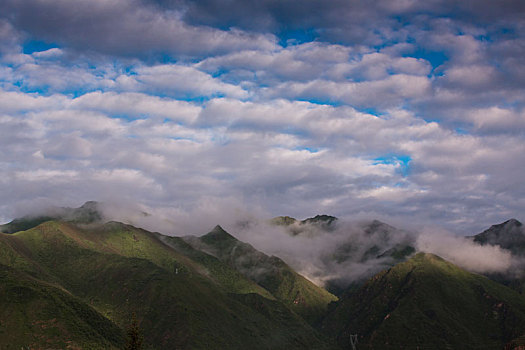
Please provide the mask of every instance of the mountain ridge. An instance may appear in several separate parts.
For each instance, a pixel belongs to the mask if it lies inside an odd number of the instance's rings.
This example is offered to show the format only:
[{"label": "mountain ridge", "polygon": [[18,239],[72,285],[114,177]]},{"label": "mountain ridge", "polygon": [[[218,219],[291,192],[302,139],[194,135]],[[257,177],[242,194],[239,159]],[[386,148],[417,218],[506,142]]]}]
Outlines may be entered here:
[{"label": "mountain ridge", "polygon": [[[525,327],[525,298],[506,286],[466,271],[435,255],[420,252],[414,255],[413,248],[392,236],[406,233],[376,219],[358,226],[363,237],[374,237],[374,241],[393,241],[391,245],[363,247],[362,259],[388,259],[392,264],[365,281],[353,283],[339,294],[339,300],[297,273],[279,257],[266,255],[247,243],[241,241],[218,225],[202,236],[174,237],[152,232],[117,221],[104,222],[97,203],[89,202],[79,208],[69,208],[62,217],[39,223],[30,218],[14,219],[9,227],[12,233],[0,233],[0,308],[18,317],[11,319],[0,318],[2,326],[11,337],[0,337],[0,346],[7,345],[64,348],[69,345],[84,348],[120,348],[124,340],[124,332],[132,312],[136,312],[149,349],[189,348],[202,349],[261,349],[276,348],[299,349],[332,349],[348,347],[350,333],[359,335],[359,348],[390,349],[409,346],[431,348],[477,348],[483,345],[493,349],[521,344]],[[516,238],[522,238],[523,224],[513,218],[469,238],[480,244],[516,243]],[[339,233],[321,225],[336,223],[327,215],[317,215],[307,224],[288,217],[280,220],[295,225],[313,225],[332,238]],[[355,250],[353,246],[341,244],[335,257],[344,262]],[[13,302],[17,297],[30,302]],[[33,310],[50,310],[43,314]]]},{"label": "mountain ridge", "polygon": [[275,256],[269,256],[257,250],[249,244],[240,241],[225,231],[218,225],[212,231],[200,237],[188,236],[182,238],[196,249],[209,253],[266,289],[279,300],[292,310],[313,324],[321,317],[329,303],[338,299],[328,292],[297,273],[282,260]]},{"label": "mountain ridge", "polygon": [[[40,278],[81,300],[86,307],[92,307],[109,322],[114,322],[119,329],[124,329],[132,312],[136,312],[145,336],[146,343],[153,348],[243,349],[247,346],[254,349],[279,348],[301,349],[306,344],[312,344],[313,348],[324,349],[332,348],[315,330],[278,301],[259,296],[248,296],[264,289],[244,290],[230,289],[203,273],[202,261],[197,261],[176,251],[159,239],[157,234],[117,222],[84,226],[70,222],[48,221],[31,229],[10,234],[0,234],[0,263],[11,265],[22,273]],[[75,315],[68,316],[59,322],[77,322]],[[3,324],[9,329],[16,328],[17,324]],[[282,315],[275,319],[268,318],[273,314]],[[222,269],[208,271],[228,271],[226,266]],[[264,305],[264,313],[256,305]],[[36,343],[35,347],[42,347],[44,343]],[[40,318],[35,316],[34,322],[40,322]],[[221,262],[213,260],[217,267]],[[238,280],[242,275],[233,275]],[[65,315],[61,310],[55,313]],[[88,338],[78,342],[83,344]]]}]

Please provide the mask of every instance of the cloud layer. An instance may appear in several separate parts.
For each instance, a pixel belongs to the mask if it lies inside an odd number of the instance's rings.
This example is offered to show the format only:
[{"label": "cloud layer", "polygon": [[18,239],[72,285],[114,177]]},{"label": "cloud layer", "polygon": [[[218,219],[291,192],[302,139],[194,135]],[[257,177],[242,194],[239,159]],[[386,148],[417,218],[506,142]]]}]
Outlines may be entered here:
[{"label": "cloud layer", "polygon": [[525,156],[525,72],[521,59],[525,53],[525,15],[520,1],[435,1],[422,3],[410,1],[381,1],[371,4],[355,1],[258,2],[176,1],[6,1],[0,5],[0,217],[4,222],[37,203],[76,206],[89,199],[138,203],[159,210],[176,210],[187,215],[206,206],[215,219],[241,208],[274,215],[310,216],[321,212],[346,217],[373,217],[414,226],[441,225],[460,233],[471,233],[511,217],[523,218],[525,191],[523,183]]}]

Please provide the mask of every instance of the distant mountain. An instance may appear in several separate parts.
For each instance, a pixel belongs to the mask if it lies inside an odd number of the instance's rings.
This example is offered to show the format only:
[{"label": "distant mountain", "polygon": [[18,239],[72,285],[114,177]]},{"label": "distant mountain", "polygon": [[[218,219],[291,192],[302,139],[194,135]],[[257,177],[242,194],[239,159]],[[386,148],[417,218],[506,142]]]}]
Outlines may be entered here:
[{"label": "distant mountain", "polygon": [[[386,258],[388,257],[393,258],[393,263],[397,263],[416,251],[411,245],[411,238],[406,231],[401,230],[377,220],[361,224],[359,228],[364,232],[364,239],[356,240],[353,236],[349,236],[349,239],[338,247],[333,253],[333,258],[339,263],[349,260],[357,260],[363,262],[371,259]],[[359,249],[358,245],[365,245],[365,249]]]},{"label": "distant mountain", "polygon": [[515,256],[514,265],[510,271],[506,273],[494,273],[486,274],[489,278],[497,282],[505,285],[517,291],[522,294],[525,294],[525,264],[524,258],[525,256],[525,226],[519,221],[515,219],[511,219],[499,224],[493,225],[488,229],[474,236],[467,237],[482,245],[489,245],[498,246],[511,252]]},{"label": "distant mountain", "polygon": [[511,219],[500,224],[494,225],[488,229],[476,235],[471,237],[476,242],[483,245],[498,245],[502,248],[510,250],[514,255],[525,255],[525,228],[521,222],[515,219]]},{"label": "distant mountain", "polygon": [[214,257],[194,251],[179,241],[117,222],[86,225],[62,221],[48,221],[30,229],[10,234],[0,234],[0,347],[65,348],[70,345],[74,348],[122,348],[126,329],[134,311],[137,315],[148,349],[303,349],[307,347],[318,349],[331,348],[322,336],[269,292]]},{"label": "distant mountain", "polygon": [[0,232],[5,233],[13,233],[33,228],[44,222],[52,220],[58,220],[77,223],[78,224],[85,224],[102,221],[103,216],[99,208],[100,204],[93,201],[89,201],[78,208],[59,207],[53,208],[49,208],[44,215],[25,216],[25,217],[15,219],[8,223],[0,226]]},{"label": "distant mountain", "polygon": [[319,319],[326,311],[327,305],[337,298],[322,288],[317,286],[293,270],[282,260],[275,256],[270,256],[258,251],[250,245],[238,240],[220,227],[218,226],[202,237],[183,237],[186,241],[196,249],[203,251],[216,257],[223,262],[234,268],[246,277],[256,282],[291,309],[312,323]]},{"label": "distant mountain", "polygon": [[293,235],[297,235],[304,234],[308,235],[315,234],[315,232],[312,232],[312,228],[328,232],[334,229],[336,225],[338,218],[333,216],[322,214],[324,215],[317,215],[314,217],[308,218],[300,221],[292,217],[286,216],[279,216],[274,218],[270,220],[270,223],[274,225],[283,226],[287,227],[289,233]]},{"label": "distant mountain", "polygon": [[[326,289],[337,296],[352,284],[360,283],[381,270],[392,266],[405,260],[415,253],[415,235],[377,220],[359,222],[355,223],[341,222],[336,217],[327,215],[317,215],[317,216],[300,221],[290,217],[283,216],[272,219],[272,224],[284,227],[288,234],[294,237],[308,238],[312,239],[312,244],[319,244],[319,238],[326,237],[321,243],[322,248],[319,252],[320,256],[315,256],[317,271],[314,277],[324,281]],[[301,244],[305,244],[304,239]]]},{"label": "distant mountain", "polygon": [[338,219],[338,218],[333,216],[322,214],[324,215],[317,215],[314,217],[306,219],[300,222],[304,224],[316,225],[326,230],[328,230],[333,229]]},{"label": "distant mountain", "polygon": [[288,216],[279,216],[270,220],[270,223],[274,225],[283,226],[288,226],[299,222],[298,220],[292,217]]},{"label": "distant mountain", "polygon": [[351,290],[342,298],[328,315],[323,324],[323,330],[336,339],[341,347],[347,347],[350,343],[350,334],[358,334],[359,349],[418,349],[476,349],[480,348],[501,349],[510,341],[522,334],[525,327],[525,299],[514,291],[482,276],[470,273],[432,254],[419,253],[412,258],[374,276],[361,287]]}]

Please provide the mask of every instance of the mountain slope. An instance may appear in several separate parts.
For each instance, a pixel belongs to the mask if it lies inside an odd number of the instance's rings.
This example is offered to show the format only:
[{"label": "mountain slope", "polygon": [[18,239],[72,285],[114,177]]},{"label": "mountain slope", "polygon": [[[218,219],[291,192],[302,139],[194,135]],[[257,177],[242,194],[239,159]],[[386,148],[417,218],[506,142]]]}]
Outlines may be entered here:
[{"label": "mountain slope", "polygon": [[513,266],[511,270],[507,272],[485,274],[491,279],[499,283],[506,285],[522,294],[525,294],[525,277],[522,272],[525,268],[524,264],[525,248],[525,226],[519,221],[515,219],[511,219],[502,223],[494,225],[477,235],[468,237],[470,239],[482,245],[489,245],[498,246],[511,252],[514,256]]},{"label": "mountain slope", "polygon": [[467,349],[484,348],[501,349],[506,343],[520,335],[525,327],[525,300],[514,291],[482,276],[469,273],[438,257],[430,254],[420,253],[409,260],[376,275],[360,288],[348,293],[332,311],[324,321],[323,328],[326,332],[336,338],[341,346],[346,346],[350,343],[349,334],[358,334],[359,349],[392,349],[421,347],[427,349]]},{"label": "mountain slope", "polygon": [[[94,309],[108,321],[123,329],[129,324],[131,313],[136,313],[150,348],[162,349],[179,348],[206,349],[257,349],[280,348],[300,349],[305,344],[312,344],[313,348],[324,349],[329,347],[309,325],[278,303],[257,295],[232,293],[236,287],[227,287],[202,272],[203,264],[174,250],[159,239],[159,235],[119,223],[112,222],[102,225],[77,226],[71,223],[49,221],[27,231],[0,235],[0,263],[12,266],[17,272],[39,279],[71,294]],[[253,299],[262,301],[270,314],[284,313],[282,318],[274,319],[254,307]],[[31,322],[41,321],[38,317],[31,317],[25,314]],[[259,287],[253,287],[257,290],[265,291]],[[5,345],[0,338],[0,346]]]},{"label": "mountain slope", "polygon": [[124,339],[124,334],[122,330],[109,320],[101,315],[85,303],[62,289],[34,278],[24,273],[0,264],[0,340],[0,348],[7,346],[14,349],[27,348],[48,348],[117,349],[121,347]]},{"label": "mountain slope", "polygon": [[273,295],[265,289],[243,275],[233,268],[213,256],[193,248],[192,246],[179,237],[173,237],[165,236],[158,234],[160,240],[172,248],[177,252],[185,256],[190,258],[202,266],[202,273],[211,278],[231,293],[244,294],[256,293],[268,299],[276,299]]},{"label": "mountain slope", "polygon": [[201,250],[214,256],[231,266],[245,276],[262,286],[291,309],[311,323],[319,319],[325,312],[328,304],[337,298],[297,273],[278,257],[270,256],[258,251],[250,245],[240,241],[225,231],[219,225],[209,233],[201,237],[184,237],[186,241],[196,249]]}]

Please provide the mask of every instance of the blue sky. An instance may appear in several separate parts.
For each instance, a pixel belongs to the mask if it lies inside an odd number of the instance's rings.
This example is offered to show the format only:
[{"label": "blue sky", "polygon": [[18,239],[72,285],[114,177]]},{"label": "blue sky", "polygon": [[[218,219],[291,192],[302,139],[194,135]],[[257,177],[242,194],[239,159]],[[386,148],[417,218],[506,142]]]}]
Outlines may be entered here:
[{"label": "blue sky", "polygon": [[525,219],[525,64],[525,5],[520,1],[352,1],[291,1],[145,0],[79,1],[5,0],[0,6],[0,218],[4,221],[50,204],[78,206],[88,199],[130,204],[173,218],[208,217],[205,223],[254,213],[259,216],[289,215],[302,218],[324,212],[347,218],[376,218],[402,226],[441,226],[459,234],[475,233],[487,226],[511,218]]}]

